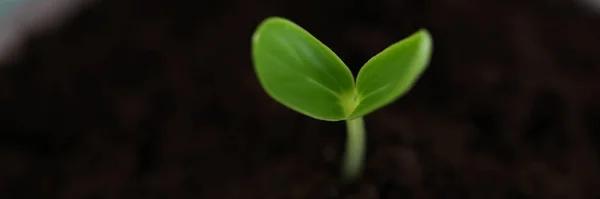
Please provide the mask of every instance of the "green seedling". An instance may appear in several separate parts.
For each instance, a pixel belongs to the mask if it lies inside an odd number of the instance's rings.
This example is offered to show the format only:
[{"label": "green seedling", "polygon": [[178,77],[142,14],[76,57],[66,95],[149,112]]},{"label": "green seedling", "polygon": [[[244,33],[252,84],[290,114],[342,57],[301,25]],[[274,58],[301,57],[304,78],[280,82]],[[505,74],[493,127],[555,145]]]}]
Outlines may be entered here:
[{"label": "green seedling", "polygon": [[368,114],[391,103],[403,95],[409,90],[426,68],[429,63],[432,52],[432,38],[427,30],[422,29],[410,36],[390,46],[366,62],[359,72],[355,81],[352,73],[342,60],[330,49],[307,31],[293,22],[280,17],[270,17],[263,21],[254,32],[252,39],[252,53],[254,68],[261,85],[268,95],[281,104],[297,112],[315,119],[326,121],[346,121],[347,129],[346,150],[343,157],[341,178],[346,181],[355,180],[362,172],[366,147],[363,117]]}]

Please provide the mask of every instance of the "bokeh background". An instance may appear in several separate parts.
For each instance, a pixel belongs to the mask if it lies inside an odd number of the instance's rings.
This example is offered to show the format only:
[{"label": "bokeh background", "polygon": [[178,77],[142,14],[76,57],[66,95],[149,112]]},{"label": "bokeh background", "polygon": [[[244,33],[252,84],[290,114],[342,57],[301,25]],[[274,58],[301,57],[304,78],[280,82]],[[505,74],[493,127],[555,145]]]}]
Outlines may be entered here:
[{"label": "bokeh background", "polygon": [[[600,177],[598,160],[600,149],[600,16],[589,2],[562,0],[335,0],[322,1],[226,0],[218,1],[101,0],[75,8],[72,17],[63,17],[53,28],[23,35],[24,40],[0,69],[0,199],[34,198],[97,199],[182,199],[192,198],[259,199],[350,198],[354,199],[467,198],[536,198],[567,199],[600,198]],[[365,118],[368,131],[368,154],[365,173],[357,183],[344,185],[339,182],[339,164],[345,137],[344,122],[333,123],[314,120],[289,110],[269,98],[260,87],[254,74],[250,57],[250,38],[255,26],[268,16],[281,16],[295,21],[332,48],[356,73],[364,62],[387,46],[422,28],[428,28],[436,41],[432,63],[409,95]]]}]

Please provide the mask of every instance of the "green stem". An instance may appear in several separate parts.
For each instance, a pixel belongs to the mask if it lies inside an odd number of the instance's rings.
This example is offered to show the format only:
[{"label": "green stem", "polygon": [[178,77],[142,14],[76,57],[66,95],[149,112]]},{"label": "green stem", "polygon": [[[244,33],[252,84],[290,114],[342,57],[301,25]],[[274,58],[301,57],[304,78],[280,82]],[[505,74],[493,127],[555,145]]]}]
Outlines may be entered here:
[{"label": "green stem", "polygon": [[346,150],[343,159],[343,165],[342,176],[343,180],[348,182],[356,179],[362,173],[364,156],[365,156],[366,144],[365,139],[366,141],[364,123],[362,116],[351,120],[346,120],[347,130]]}]

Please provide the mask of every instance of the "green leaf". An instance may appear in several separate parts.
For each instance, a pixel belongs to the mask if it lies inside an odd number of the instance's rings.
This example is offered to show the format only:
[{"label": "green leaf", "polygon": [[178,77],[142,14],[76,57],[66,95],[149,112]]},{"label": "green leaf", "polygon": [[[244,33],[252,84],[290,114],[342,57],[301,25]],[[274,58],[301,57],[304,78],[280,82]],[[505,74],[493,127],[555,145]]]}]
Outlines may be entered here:
[{"label": "green leaf", "polygon": [[429,62],[432,52],[433,44],[431,36],[427,30],[423,29],[414,34],[390,46],[383,51],[372,58],[362,67],[357,77],[356,85],[357,89],[357,97],[358,105],[349,118],[349,119],[363,116],[372,112],[392,102],[406,93],[417,80],[426,68]]},{"label": "green leaf", "polygon": [[353,99],[355,91],[354,80],[352,73],[335,53],[304,29],[292,22],[280,17],[270,17],[259,25],[252,38],[252,53],[255,70],[261,85],[268,95],[280,103],[291,109],[316,119],[331,121],[345,120],[356,106]]}]

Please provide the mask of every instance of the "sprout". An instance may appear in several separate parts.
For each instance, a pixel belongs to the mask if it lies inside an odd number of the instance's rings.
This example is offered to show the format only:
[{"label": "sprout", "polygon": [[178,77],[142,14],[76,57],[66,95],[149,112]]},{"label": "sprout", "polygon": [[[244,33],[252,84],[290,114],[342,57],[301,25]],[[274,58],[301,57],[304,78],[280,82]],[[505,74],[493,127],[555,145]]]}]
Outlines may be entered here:
[{"label": "sprout", "polygon": [[343,160],[342,178],[346,181],[353,181],[361,174],[365,151],[365,131],[363,117],[368,114],[391,103],[406,93],[418,79],[429,63],[432,52],[432,38],[427,30],[422,29],[410,36],[390,46],[369,60],[360,70],[355,81],[351,71],[334,52],[307,31],[289,20],[279,17],[270,17],[263,21],[256,30],[252,39],[252,54],[255,71],[261,85],[268,95],[281,104],[297,112],[315,119],[326,121],[346,121],[347,127],[347,136],[346,149]]}]

